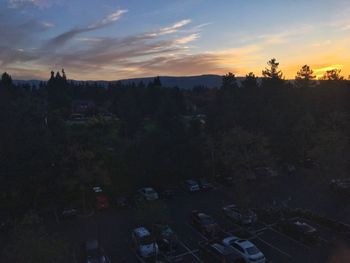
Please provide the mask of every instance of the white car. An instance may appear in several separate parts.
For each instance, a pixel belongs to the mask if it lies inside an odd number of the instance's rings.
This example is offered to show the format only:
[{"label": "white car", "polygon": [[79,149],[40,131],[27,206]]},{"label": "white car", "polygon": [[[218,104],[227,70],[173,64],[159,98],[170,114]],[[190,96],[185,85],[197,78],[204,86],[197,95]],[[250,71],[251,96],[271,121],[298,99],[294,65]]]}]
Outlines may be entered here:
[{"label": "white car", "polygon": [[133,244],[136,249],[138,254],[142,257],[145,258],[149,258],[158,254],[159,250],[157,243],[155,242],[150,233],[145,227],[141,227],[134,229],[132,232],[132,240]]},{"label": "white car", "polygon": [[244,209],[240,208],[233,204],[230,205],[226,206],[225,205],[222,209],[223,212],[226,216],[234,221],[239,224],[246,225],[250,225],[255,224],[257,220],[257,216],[256,213],[249,209]]},{"label": "white car", "polygon": [[199,182],[197,182],[194,180],[186,180],[185,182],[185,186],[187,190],[191,192],[195,192],[200,191],[200,187],[198,183]]},{"label": "white car", "polygon": [[266,260],[264,254],[251,242],[247,240],[240,239],[237,237],[232,236],[224,239],[223,240],[223,245],[232,248],[242,256],[246,262],[247,263],[265,263]]},{"label": "white car", "polygon": [[103,191],[101,187],[97,186],[96,186],[92,188],[93,190],[93,192],[97,193],[101,193]]},{"label": "white car", "polygon": [[153,188],[149,187],[147,187],[140,189],[138,192],[145,200],[150,201],[159,199],[159,195],[158,194]]}]

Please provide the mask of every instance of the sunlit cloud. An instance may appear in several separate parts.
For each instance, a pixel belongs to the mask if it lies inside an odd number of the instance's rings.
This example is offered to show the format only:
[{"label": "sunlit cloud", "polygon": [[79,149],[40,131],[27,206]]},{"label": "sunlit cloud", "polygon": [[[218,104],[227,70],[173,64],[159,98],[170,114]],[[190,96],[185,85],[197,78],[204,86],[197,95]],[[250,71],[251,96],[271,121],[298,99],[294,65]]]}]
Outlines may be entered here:
[{"label": "sunlit cloud", "polygon": [[321,78],[324,74],[325,73],[328,71],[335,69],[343,69],[344,65],[340,64],[336,64],[332,65],[326,66],[319,68],[315,68],[314,71],[317,79]]},{"label": "sunlit cloud", "polygon": [[[187,18],[176,20],[172,23],[155,25],[154,21],[142,30],[134,29],[129,33],[125,28],[125,21],[129,22],[135,12],[129,12],[125,9],[119,9],[104,16],[105,9],[96,21],[86,22],[86,19],[78,20],[80,24],[67,23],[63,26],[48,16],[36,17],[30,12],[19,12],[13,7],[6,10],[0,18],[0,33],[1,37],[0,64],[2,70],[12,71],[16,78],[39,77],[46,80],[51,69],[64,67],[71,78],[80,79],[101,79],[112,80],[130,77],[138,77],[160,75],[191,75],[211,73],[221,75],[230,71],[239,76],[243,76],[249,72],[259,75],[269,59],[276,57],[286,78],[293,78],[302,65],[309,64],[314,70],[317,76],[323,75],[326,70],[340,67],[345,76],[350,69],[350,38],[335,29],[347,30],[348,21],[340,19],[337,23],[323,22],[322,27],[333,30],[333,34],[324,36],[318,27],[312,24],[280,25],[270,29],[258,31],[254,34],[240,29],[226,42],[219,40],[220,31],[210,32],[210,30],[218,30],[216,23],[208,23],[199,19],[194,20]],[[43,7],[59,2],[56,0],[12,0],[13,5]],[[208,41],[208,35],[218,37],[217,41]],[[34,12],[49,12],[38,8]],[[108,26],[116,24],[118,30]],[[332,36],[337,33],[343,36]]]},{"label": "sunlit cloud", "polygon": [[171,26],[169,27],[162,28],[159,32],[159,34],[168,34],[176,32],[176,31],[185,26],[191,23],[191,20],[189,19],[184,19],[186,20],[182,20],[178,22],[177,22]]},{"label": "sunlit cloud", "polygon": [[350,24],[344,24],[346,25],[341,25],[339,29],[341,31],[346,31],[350,30]]},{"label": "sunlit cloud", "polygon": [[180,38],[175,40],[177,44],[186,44],[192,42],[197,39],[199,38],[199,34],[197,33],[193,34],[191,34],[191,35]]}]

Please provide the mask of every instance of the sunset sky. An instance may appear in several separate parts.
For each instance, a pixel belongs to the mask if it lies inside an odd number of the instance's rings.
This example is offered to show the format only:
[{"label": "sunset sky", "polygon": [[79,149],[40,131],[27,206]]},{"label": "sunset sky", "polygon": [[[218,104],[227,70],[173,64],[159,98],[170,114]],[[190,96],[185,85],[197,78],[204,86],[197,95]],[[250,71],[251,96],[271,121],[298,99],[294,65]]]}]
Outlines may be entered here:
[{"label": "sunset sky", "polygon": [[297,70],[304,64],[309,64],[319,77],[325,70],[335,68],[342,69],[342,75],[347,77],[350,73],[350,0],[325,1],[327,0],[239,0],[81,0],[0,0],[0,72],[7,71],[16,79],[47,79],[51,70],[65,69],[69,78],[82,80],[97,79],[113,80],[134,77],[165,75],[172,76],[210,74],[226,74],[229,70],[240,77],[251,71],[259,76],[269,58],[276,57],[286,78],[294,78]]}]

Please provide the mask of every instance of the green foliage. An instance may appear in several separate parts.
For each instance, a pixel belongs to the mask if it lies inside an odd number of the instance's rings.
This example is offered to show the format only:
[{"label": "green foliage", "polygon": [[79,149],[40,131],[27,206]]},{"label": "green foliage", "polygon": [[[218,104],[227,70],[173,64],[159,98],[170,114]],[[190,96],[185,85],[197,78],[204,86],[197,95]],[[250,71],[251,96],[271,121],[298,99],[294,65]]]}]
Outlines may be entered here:
[{"label": "green foliage", "polygon": [[225,166],[227,170],[231,174],[238,174],[238,175],[251,172],[255,167],[268,166],[272,164],[272,159],[268,147],[267,139],[260,134],[247,131],[241,128],[234,128],[223,135],[219,143],[218,150],[219,157],[221,161]]}]

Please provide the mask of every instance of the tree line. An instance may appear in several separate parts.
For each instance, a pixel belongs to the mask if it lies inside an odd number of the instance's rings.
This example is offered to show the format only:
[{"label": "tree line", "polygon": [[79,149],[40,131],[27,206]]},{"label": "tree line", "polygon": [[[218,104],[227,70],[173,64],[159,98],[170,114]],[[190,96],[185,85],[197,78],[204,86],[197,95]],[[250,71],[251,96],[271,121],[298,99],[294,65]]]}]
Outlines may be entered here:
[{"label": "tree line", "polygon": [[[8,73],[3,73],[0,84],[0,142],[1,156],[0,160],[1,210],[13,215],[20,215],[30,209],[43,210],[55,207],[63,207],[71,202],[81,207],[82,195],[93,183],[102,185],[115,195],[132,193],[139,187],[146,185],[161,186],[174,185],[186,178],[213,177],[219,174],[245,178],[252,174],[257,167],[273,167],[280,170],[287,165],[301,166],[305,160],[311,159],[320,164],[321,177],[332,173],[344,177],[349,166],[349,102],[350,94],[349,83],[338,69],[327,71],[321,81],[317,81],[313,71],[307,64],[297,72],[294,82],[286,81],[276,59],[271,59],[259,78],[250,72],[240,84],[232,72],[223,76],[221,88],[195,87],[191,90],[184,90],[179,87],[164,87],[158,77],[148,84],[140,83],[123,84],[119,82],[109,83],[107,87],[102,87],[95,83],[69,81],[64,71],[51,74],[50,79],[35,88],[28,85],[15,85]],[[89,118],[85,125],[67,125],[67,121],[73,112],[72,105],[77,100],[94,101],[94,107],[85,113]],[[111,120],[105,119],[102,114],[107,112],[116,117]]]}]

